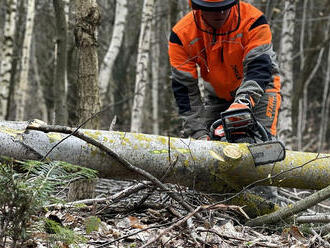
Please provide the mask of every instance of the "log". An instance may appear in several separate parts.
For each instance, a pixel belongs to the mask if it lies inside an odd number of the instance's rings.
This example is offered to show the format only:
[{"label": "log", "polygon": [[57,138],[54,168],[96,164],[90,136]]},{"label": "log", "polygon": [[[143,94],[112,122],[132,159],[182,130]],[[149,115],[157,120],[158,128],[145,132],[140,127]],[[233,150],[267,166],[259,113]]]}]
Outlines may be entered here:
[{"label": "log", "polygon": [[[203,141],[136,133],[129,133],[112,131],[90,130],[79,130],[98,141],[134,165],[148,172],[158,178],[162,178],[169,168],[174,165],[163,182],[175,183],[192,188],[199,191],[217,193],[237,192],[244,187],[258,181],[258,185],[296,188],[318,190],[330,185],[330,156],[326,154],[307,153],[291,151],[287,151],[286,160],[272,164],[256,166],[246,144],[232,144],[214,141]],[[28,129],[28,126],[33,127],[47,124],[35,122],[17,122],[1,121],[0,126],[0,155],[12,157],[16,159],[25,159],[38,160],[42,158],[53,148],[52,152],[47,157],[52,160],[64,161],[94,169],[100,172],[98,177],[124,180],[143,179],[138,175],[124,168],[118,160],[108,156],[97,148],[75,137],[71,136],[55,147],[55,145],[69,135],[52,132],[46,133],[39,131]]]}]

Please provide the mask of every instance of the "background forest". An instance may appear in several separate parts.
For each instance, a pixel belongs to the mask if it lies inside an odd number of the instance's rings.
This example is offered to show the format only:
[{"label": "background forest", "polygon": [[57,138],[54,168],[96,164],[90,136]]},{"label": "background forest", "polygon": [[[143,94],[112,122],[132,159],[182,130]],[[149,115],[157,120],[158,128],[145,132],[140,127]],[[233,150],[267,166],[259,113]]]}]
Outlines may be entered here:
[{"label": "background forest", "polygon": [[[189,10],[187,0],[138,0],[134,1],[120,0],[98,0],[97,5],[100,12],[100,21],[95,22],[94,38],[96,42],[97,54],[95,66],[99,73],[94,78],[98,83],[98,89],[90,90],[79,85],[82,55],[75,39],[80,35],[77,20],[79,10],[74,1],[64,0],[1,0],[0,17],[0,63],[1,119],[16,120],[40,119],[50,124],[54,123],[63,125],[76,126],[101,109],[99,128],[108,129],[112,125],[114,130],[139,132],[179,136],[181,126],[171,89],[170,74],[167,51],[167,41],[172,26]],[[287,129],[279,136],[295,149],[313,151],[329,151],[330,129],[329,117],[330,51],[329,33],[330,29],[330,0],[253,0],[254,5],[264,12],[272,28],[274,48],[278,55],[282,73],[283,93],[283,111],[287,111],[284,118],[280,120],[280,131]],[[90,101],[97,102],[96,108],[90,109],[86,116],[82,111],[92,105]],[[83,6],[84,1],[75,1]],[[80,103],[85,102],[85,108]]]}]

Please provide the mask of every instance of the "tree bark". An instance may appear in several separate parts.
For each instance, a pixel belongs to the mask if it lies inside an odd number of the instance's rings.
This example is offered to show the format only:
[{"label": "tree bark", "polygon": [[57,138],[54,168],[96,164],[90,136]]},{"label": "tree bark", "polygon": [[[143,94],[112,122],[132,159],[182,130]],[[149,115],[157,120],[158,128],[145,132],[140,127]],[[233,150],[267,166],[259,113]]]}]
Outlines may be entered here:
[{"label": "tree bark", "polygon": [[4,120],[7,114],[7,109],[9,98],[9,93],[10,79],[12,70],[12,66],[14,47],[14,43],[16,26],[17,4],[17,0],[6,0],[6,6],[8,10],[6,14],[6,17],[4,31],[4,43],[2,47],[2,51],[3,57],[1,60],[0,71],[0,119]]},{"label": "tree bark", "polygon": [[136,75],[134,97],[131,118],[131,132],[141,132],[143,119],[143,108],[148,80],[149,51],[150,47],[151,25],[152,18],[152,14],[154,7],[154,0],[144,0],[143,8],[142,13],[142,19],[139,40],[138,54],[137,58],[136,69]]},{"label": "tree bark", "polygon": [[[268,186],[273,186],[319,190],[329,185],[330,169],[330,155],[287,151],[286,160],[273,164],[255,166],[251,155],[246,144],[233,144],[211,141],[204,141],[174,138],[152,135],[92,130],[80,130],[85,134],[97,140],[134,165],[148,172],[158,178],[162,178],[172,164],[173,168],[166,178],[164,182],[177,183],[200,191],[221,193],[239,191],[243,187],[253,184]],[[56,144],[67,135],[52,132],[46,133],[31,130],[26,131],[28,122],[1,122],[0,127],[0,155],[12,157],[19,159],[39,159],[47,154],[52,148]],[[69,137],[55,148],[47,157],[52,160],[60,160],[88,167],[99,171],[100,177],[127,180],[143,179],[140,176],[122,167],[119,161],[106,155],[98,149],[75,137]],[[229,152],[235,152],[237,156],[231,156]],[[274,175],[270,179],[269,175]]]},{"label": "tree bark", "polygon": [[[94,114],[98,113],[100,110],[100,104],[98,82],[98,65],[97,46],[96,29],[100,22],[100,15],[96,0],[91,1],[81,0],[76,0],[76,16],[75,37],[76,45],[78,52],[78,103],[79,123],[81,123],[88,119]],[[85,125],[85,128],[92,128],[97,129],[99,126],[99,118],[95,117]]]},{"label": "tree bark", "polygon": [[[127,0],[117,0],[116,7],[115,20],[111,42],[106,54],[100,67],[99,82],[98,82],[100,89],[100,96],[102,105],[106,104],[105,103],[106,96],[109,83],[113,80],[112,72],[114,65],[116,59],[119,53],[122,43],[124,35],[125,27],[126,26],[128,9],[127,4]],[[110,89],[112,96],[114,93],[114,89]]]},{"label": "tree bark", "polygon": [[152,71],[152,110],[153,134],[159,135],[159,114],[158,116],[159,108],[159,95],[160,61],[160,43],[161,45],[160,36],[160,27],[161,19],[160,15],[161,5],[156,3],[152,21],[151,45],[151,49],[152,59],[151,57],[152,65],[151,63]]},{"label": "tree bark", "polygon": [[303,138],[304,134],[307,128],[307,122],[308,100],[308,88],[319,68],[321,64],[323,55],[325,48],[321,48],[320,52],[319,53],[317,61],[314,68],[313,69],[308,77],[304,83],[303,90],[303,96],[299,101],[299,106],[298,115],[299,117],[297,123],[297,149],[302,152]]},{"label": "tree bark", "polygon": [[288,149],[292,149],[292,101],[291,97],[293,86],[293,62],[292,58],[293,50],[294,39],[295,13],[295,0],[287,0],[283,3],[285,4],[282,29],[282,34],[280,52],[280,65],[282,77],[282,88],[281,92],[282,96],[282,102],[281,109],[279,115],[279,134],[278,132],[279,139],[283,141]]},{"label": "tree bark", "polygon": [[40,111],[41,120],[47,122],[48,122],[48,112],[46,103],[44,95],[44,87],[41,83],[40,74],[39,70],[36,55],[37,57],[36,50],[36,43],[34,39],[32,42],[32,67],[35,78],[37,90],[35,97],[36,97],[39,104],[38,103],[39,106],[38,107]]},{"label": "tree bark", "polygon": [[24,110],[27,91],[28,83],[29,77],[28,79],[30,64],[29,62],[30,58],[31,44],[34,24],[35,10],[35,0],[27,0],[27,10],[26,25],[22,51],[21,68],[20,75],[18,84],[15,89],[15,101],[16,109],[15,120],[23,120],[24,118],[25,108]]},{"label": "tree bark", "polygon": [[55,123],[61,125],[67,125],[68,118],[67,107],[67,52],[67,25],[65,11],[65,4],[63,0],[53,0],[54,10],[55,10],[56,28],[56,57],[55,55],[56,61],[55,74],[54,78],[53,91],[55,105]]},{"label": "tree bark", "polygon": [[[330,47],[329,45],[328,52],[327,67],[326,71],[326,75],[324,79],[324,85],[322,101],[321,105],[322,109],[321,114],[321,119],[319,132],[318,139],[318,152],[322,151],[324,147],[324,143],[326,135],[327,127],[328,127],[329,111],[330,106],[329,105],[329,98],[330,78]],[[330,26],[330,21],[329,19],[328,26]]]},{"label": "tree bark", "polygon": [[299,217],[295,220],[299,223],[330,223],[330,215],[322,214],[316,214],[318,215],[302,216]]},{"label": "tree bark", "polygon": [[[97,43],[97,27],[100,23],[100,14],[96,0],[89,1],[85,0],[76,0],[76,15],[75,38],[78,56],[78,79],[77,83],[78,87],[78,107],[79,123],[83,123],[94,115],[100,111],[100,103],[98,83],[98,66]],[[89,180],[83,180],[72,183],[69,190],[68,198],[70,201],[93,197],[96,183]],[[98,129],[100,124],[100,120],[98,116],[95,116],[85,124],[85,128],[91,128]]]}]

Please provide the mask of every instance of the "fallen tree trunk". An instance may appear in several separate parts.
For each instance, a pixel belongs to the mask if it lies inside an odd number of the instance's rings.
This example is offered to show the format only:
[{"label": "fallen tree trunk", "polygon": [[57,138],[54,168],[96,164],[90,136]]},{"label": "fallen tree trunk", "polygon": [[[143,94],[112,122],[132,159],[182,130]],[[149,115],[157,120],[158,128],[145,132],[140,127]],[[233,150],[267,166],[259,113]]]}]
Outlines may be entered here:
[{"label": "fallen tree trunk", "polygon": [[[236,191],[255,182],[259,185],[265,185],[318,190],[330,185],[330,155],[287,151],[286,160],[272,164],[256,166],[246,144],[233,144],[211,141],[201,141],[143,134],[92,130],[79,130],[85,134],[97,140],[120,156],[124,158],[134,165],[148,172],[158,178],[162,178],[164,174],[168,173],[164,181],[170,183],[177,183],[201,191],[223,193]],[[97,148],[75,137],[71,136],[54,148],[56,144],[69,135],[51,132],[47,133],[27,129],[29,122],[5,122],[0,122],[0,155],[12,157],[18,159],[29,159],[38,160],[47,155],[48,159],[65,161],[94,169],[99,171],[99,177],[126,180],[142,178],[140,176],[124,168],[118,160],[108,156]],[[52,152],[48,153],[52,148]]]}]

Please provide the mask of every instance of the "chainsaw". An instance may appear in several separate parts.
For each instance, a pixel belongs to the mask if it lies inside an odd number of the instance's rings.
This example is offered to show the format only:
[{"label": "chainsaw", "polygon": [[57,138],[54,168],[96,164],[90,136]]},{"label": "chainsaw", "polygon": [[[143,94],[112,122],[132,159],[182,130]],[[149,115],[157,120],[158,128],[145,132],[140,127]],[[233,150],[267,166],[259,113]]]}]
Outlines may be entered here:
[{"label": "chainsaw", "polygon": [[209,136],[211,140],[215,140],[232,143],[249,143],[248,148],[253,157],[256,166],[267,164],[283,160],[285,159],[285,148],[283,143],[277,140],[266,131],[265,127],[260,122],[256,120],[251,110],[249,109],[236,109],[220,113],[220,119],[216,120],[211,126]]}]

